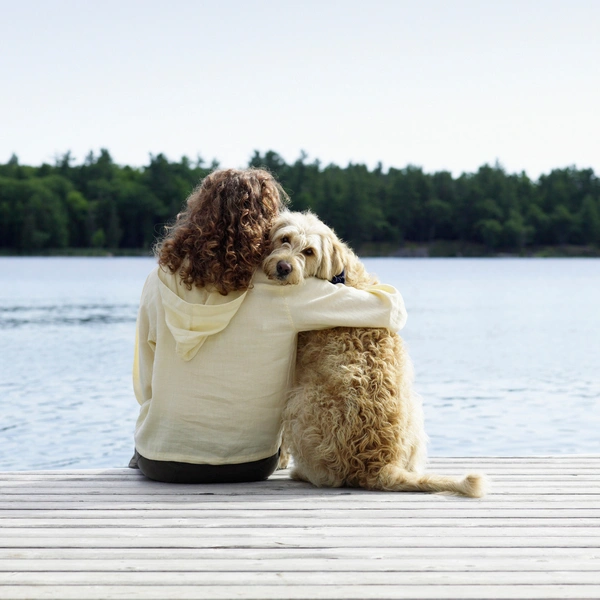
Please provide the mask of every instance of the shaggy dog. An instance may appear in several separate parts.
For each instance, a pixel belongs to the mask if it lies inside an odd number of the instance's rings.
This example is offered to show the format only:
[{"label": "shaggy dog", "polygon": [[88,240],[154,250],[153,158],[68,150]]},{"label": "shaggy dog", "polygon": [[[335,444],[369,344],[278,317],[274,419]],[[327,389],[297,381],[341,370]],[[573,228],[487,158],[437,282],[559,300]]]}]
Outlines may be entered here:
[{"label": "shaggy dog", "polygon": [[[419,397],[412,391],[412,365],[400,337],[385,328],[339,328],[306,332],[299,334],[295,381],[284,410],[284,443],[294,460],[293,478],[310,482],[319,487],[351,486],[373,490],[443,492],[478,497],[485,495],[485,479],[482,475],[471,474],[461,478],[424,473],[427,437],[424,431],[423,414]],[[273,249],[262,265],[269,278],[283,285],[299,284],[307,277],[313,276],[330,281],[345,277],[345,284],[363,290],[376,283],[350,248],[339,240],[332,230],[311,213],[284,212],[275,223],[271,233]]]}]

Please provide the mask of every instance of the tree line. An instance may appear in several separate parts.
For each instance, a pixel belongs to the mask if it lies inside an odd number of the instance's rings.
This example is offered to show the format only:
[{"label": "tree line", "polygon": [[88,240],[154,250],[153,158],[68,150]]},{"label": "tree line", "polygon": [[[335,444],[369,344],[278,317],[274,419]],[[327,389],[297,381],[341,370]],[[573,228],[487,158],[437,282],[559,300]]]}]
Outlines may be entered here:
[{"label": "tree line", "polygon": [[[265,167],[275,175],[290,195],[293,210],[312,209],[354,248],[401,248],[416,244],[441,244],[455,248],[472,245],[483,253],[503,252],[522,253],[534,248],[572,245],[600,249],[600,181],[592,169],[560,168],[533,181],[525,173],[509,174],[499,165],[483,165],[474,173],[464,173],[456,177],[445,171],[430,174],[415,166],[384,170],[380,164],[372,170],[361,164],[322,166],[318,160],[309,162],[305,153],[289,165],[274,150],[262,154],[255,151],[248,166]],[[219,164],[185,158],[173,163],[162,154],[150,156],[148,165],[140,168],[117,165],[105,148],[98,154],[90,152],[82,164],[76,164],[70,152],[58,158],[53,165],[22,166],[16,156],[0,166],[0,248],[5,253],[39,253],[69,249],[102,249],[119,252],[149,251],[165,224],[173,220],[195,185]]]}]

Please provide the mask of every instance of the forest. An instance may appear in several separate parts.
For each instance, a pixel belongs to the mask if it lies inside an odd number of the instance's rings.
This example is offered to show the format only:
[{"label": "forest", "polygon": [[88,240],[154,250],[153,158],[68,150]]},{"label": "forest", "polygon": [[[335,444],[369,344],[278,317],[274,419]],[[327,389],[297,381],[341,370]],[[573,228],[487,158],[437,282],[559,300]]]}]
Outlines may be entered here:
[{"label": "forest", "polygon": [[[591,169],[557,168],[533,181],[525,173],[509,174],[499,165],[483,165],[475,172],[455,176],[446,171],[427,173],[417,166],[383,169],[380,164],[372,170],[361,164],[323,166],[318,160],[309,162],[305,153],[290,165],[274,150],[263,154],[255,152],[248,165],[264,167],[276,176],[290,196],[293,210],[312,210],[337,231],[338,235],[364,255],[409,255],[420,252],[429,256],[548,255],[581,255],[600,256],[600,180]],[[155,241],[180,210],[188,195],[204,176],[219,165],[185,157],[173,163],[162,154],[150,155],[148,165],[139,168],[117,165],[106,148],[95,154],[91,151],[82,163],[76,165],[70,151],[56,159],[54,165],[23,166],[14,154],[6,164],[0,164],[0,254],[149,254]]]}]

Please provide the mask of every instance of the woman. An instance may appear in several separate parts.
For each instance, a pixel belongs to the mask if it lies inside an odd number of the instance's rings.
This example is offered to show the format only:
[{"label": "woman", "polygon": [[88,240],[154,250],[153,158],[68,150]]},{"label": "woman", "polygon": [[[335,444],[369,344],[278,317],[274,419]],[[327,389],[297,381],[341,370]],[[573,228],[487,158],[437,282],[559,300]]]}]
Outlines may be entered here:
[{"label": "woman", "polygon": [[141,406],[135,434],[136,454],[130,466],[137,466],[148,478],[168,482],[195,483],[256,481],[265,479],[276,469],[281,439],[281,417],[286,389],[292,379],[297,332],[340,326],[386,327],[395,331],[404,325],[405,314],[401,296],[392,286],[382,286],[367,292],[311,278],[304,285],[283,286],[270,282],[259,266],[269,252],[269,228],[288,198],[279,185],[264,169],[215,171],[188,198],[186,207],[157,248],[159,266],[150,274],[144,287],[138,318],[133,376],[136,397]]}]

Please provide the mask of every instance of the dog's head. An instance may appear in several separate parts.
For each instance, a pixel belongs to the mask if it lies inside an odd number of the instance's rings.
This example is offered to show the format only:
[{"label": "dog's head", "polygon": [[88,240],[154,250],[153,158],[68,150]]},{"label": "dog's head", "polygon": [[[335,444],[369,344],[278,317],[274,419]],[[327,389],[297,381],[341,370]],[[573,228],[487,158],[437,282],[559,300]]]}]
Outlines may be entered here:
[{"label": "dog's head", "polygon": [[305,278],[313,276],[330,281],[342,272],[346,266],[344,260],[349,250],[337,237],[331,229],[311,213],[283,212],[275,221],[271,230],[272,253],[263,261],[263,268],[268,277],[284,285],[301,283]]}]

